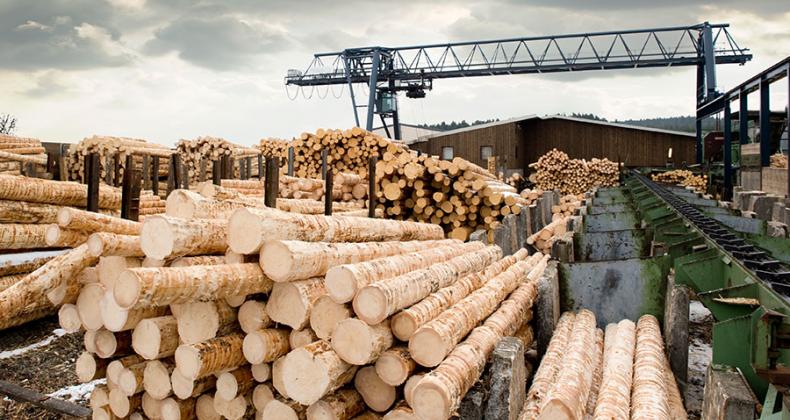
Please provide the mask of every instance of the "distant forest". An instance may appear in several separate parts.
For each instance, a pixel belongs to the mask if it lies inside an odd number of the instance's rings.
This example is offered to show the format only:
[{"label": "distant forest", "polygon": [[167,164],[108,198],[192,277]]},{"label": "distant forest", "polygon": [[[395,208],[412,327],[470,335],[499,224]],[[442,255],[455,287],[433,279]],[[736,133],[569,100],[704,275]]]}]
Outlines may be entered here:
[{"label": "distant forest", "polygon": [[[695,118],[692,116],[677,116],[675,117],[665,117],[641,119],[615,120],[611,122],[616,123],[661,129],[685,132],[695,132]],[[476,120],[470,123],[464,120],[458,122],[452,121],[448,123],[443,121],[437,124],[419,124],[418,126],[423,128],[440,131],[446,131],[499,121],[501,120],[497,118],[498,119]],[[606,118],[600,117],[594,114],[573,113],[569,115],[565,114],[560,115],[593,120],[598,121],[609,122]],[[703,130],[708,131],[716,129],[717,120],[710,118],[703,121]]]}]

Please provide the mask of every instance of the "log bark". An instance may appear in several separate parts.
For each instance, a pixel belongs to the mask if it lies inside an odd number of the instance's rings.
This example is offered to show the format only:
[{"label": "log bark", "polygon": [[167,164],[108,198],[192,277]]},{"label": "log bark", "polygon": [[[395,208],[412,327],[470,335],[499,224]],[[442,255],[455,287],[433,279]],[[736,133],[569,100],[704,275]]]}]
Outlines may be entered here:
[{"label": "log bark", "polygon": [[7,223],[46,224],[57,223],[57,215],[62,206],[48,204],[34,203],[23,201],[0,200],[0,223]]},{"label": "log bark", "polygon": [[644,419],[670,419],[670,415],[667,390],[664,375],[664,366],[663,362],[664,354],[663,341],[661,337],[660,326],[656,318],[651,315],[645,315],[639,318],[636,329],[636,347],[634,355],[634,371],[631,399],[631,419],[637,420]]},{"label": "log bark", "polygon": [[375,325],[369,325],[358,318],[350,318],[340,322],[336,327],[331,340],[332,347],[341,359],[352,365],[364,365],[374,362],[386,350],[393,346],[394,340],[388,320]]},{"label": "log bark", "polygon": [[178,369],[174,369],[170,378],[174,396],[175,395],[181,399],[185,399],[198,396],[215,388],[216,378],[214,375],[209,374],[201,378],[195,379],[188,378],[181,374]]},{"label": "log bark", "polygon": [[226,331],[231,328],[237,319],[237,311],[222,300],[210,302],[197,302],[171,305],[171,309],[177,321],[178,335],[182,343],[187,344],[195,344],[215,337],[221,332]]},{"label": "log bark", "polygon": [[341,389],[334,393],[325,397],[309,406],[307,410],[306,415],[309,420],[349,420],[361,413],[366,409],[361,395],[355,389]]},{"label": "log bark", "polygon": [[180,189],[174,191],[167,197],[166,204],[166,215],[172,217],[187,219],[228,219],[234,210],[246,207],[244,203],[230,200],[216,200],[205,197],[195,192],[187,190]]},{"label": "log bark", "polygon": [[141,230],[141,223],[107,215],[68,207],[64,207],[59,210],[57,217],[57,222],[59,226],[63,228],[88,232],[105,232],[126,235],[139,235]]},{"label": "log bark", "polygon": [[45,248],[49,247],[46,239],[47,225],[33,224],[0,224],[0,248],[5,249],[28,249]]},{"label": "log bark", "polygon": [[132,335],[132,346],[136,353],[148,360],[152,360],[172,356],[179,344],[179,338],[177,328],[177,322],[174,316],[168,315],[154,318],[144,319],[137,324]]},{"label": "log bark", "polygon": [[140,232],[142,250],[147,257],[161,259],[190,255],[223,254],[227,248],[227,222],[219,219],[182,219],[158,215],[146,217]]},{"label": "log bark", "polygon": [[449,286],[458,280],[461,276],[482,270],[502,256],[501,249],[495,245],[481,250],[461,255],[443,263],[435,264],[430,267],[363,287],[354,299],[353,306],[355,312],[359,318],[370,324],[377,324],[398,311],[414,304],[441,288]]},{"label": "log bark", "polygon": [[607,327],[606,331],[602,381],[593,416],[596,420],[612,419],[619,420],[630,420],[631,393],[633,368],[633,362],[635,347],[635,324],[629,320],[624,320],[616,324],[611,324],[614,328]]},{"label": "log bark", "polygon": [[423,420],[446,419],[457,409],[461,400],[481,374],[497,342],[504,336],[512,335],[518,329],[537,296],[537,281],[528,281],[520,285],[481,326],[474,329],[464,341],[456,347],[438,367],[420,379],[412,391],[413,408],[416,415]]},{"label": "log bark", "polygon": [[270,292],[273,283],[263,273],[257,264],[249,263],[247,264],[232,264],[212,266],[171,267],[153,268],[137,268],[128,270],[121,275],[113,291],[115,299],[120,306],[125,308],[213,300],[235,296]]},{"label": "log bark", "polygon": [[343,361],[332,348],[329,342],[323,340],[292,350],[282,359],[280,368],[282,372],[277,372],[278,367],[275,361],[273,376],[276,389],[277,379],[282,380],[282,385],[288,396],[301,404],[308,405],[313,404],[329,393],[333,392],[352,380],[356,371],[355,367]]},{"label": "log bark", "polygon": [[284,329],[263,329],[247,334],[243,341],[243,355],[249,363],[255,364],[272,362],[288,353],[290,348],[289,337],[289,332]]},{"label": "log bark", "polygon": [[176,258],[171,262],[170,267],[184,267],[198,265],[215,265],[226,264],[226,257],[223,255],[201,255],[203,256],[182,257]]},{"label": "log bark", "polygon": [[45,240],[48,247],[68,247],[72,248],[77,246],[86,242],[88,237],[87,233],[78,230],[64,229],[56,225],[48,225],[45,232]]},{"label": "log bark", "polygon": [[340,322],[353,316],[353,312],[349,304],[337,304],[328,294],[320,297],[313,303],[313,307],[310,314],[310,326],[318,338],[324,340],[330,340],[333,333],[336,327]]},{"label": "log bark", "polygon": [[595,353],[593,357],[593,366],[595,366],[592,383],[585,408],[585,418],[590,418],[594,415],[594,411],[597,404],[597,400],[602,380],[603,369],[604,335],[602,330],[598,329],[596,331],[596,338]]},{"label": "log bark", "polygon": [[381,412],[388,410],[395,402],[397,395],[396,388],[383,382],[376,372],[375,368],[371,366],[360,368],[354,379],[354,385],[368,407],[374,411]]},{"label": "log bark", "polygon": [[326,291],[323,278],[314,278],[314,279],[295,281],[284,283],[275,283],[272,288],[270,296],[266,305],[266,312],[273,321],[286,325],[294,329],[302,329],[308,324],[313,303],[320,297],[324,295]]},{"label": "log bark", "polygon": [[441,246],[456,245],[460,243],[452,240],[426,241],[343,243],[309,242],[280,240],[272,240],[264,243],[260,252],[260,263],[264,273],[276,282],[283,282],[306,279],[325,275],[329,268],[343,264],[350,264],[390,256],[414,252]]},{"label": "log bark", "polygon": [[225,336],[218,337],[200,343],[180,345],[175,353],[176,367],[183,376],[190,379],[197,379],[225,369],[231,369],[246,363],[242,349],[244,338],[241,334],[235,333]]},{"label": "log bark", "polygon": [[412,306],[394,315],[391,322],[393,333],[400,341],[408,341],[414,332],[423,325],[436,317],[446,309],[450,307],[481,287],[487,281],[503,272],[516,262],[526,259],[528,253],[525,249],[521,249],[514,255],[505,257],[490,265],[480,272],[468,274],[455,283],[439,290]]},{"label": "log bark", "polygon": [[442,239],[444,234],[441,228],[435,225],[387,220],[347,217],[339,217],[316,215],[300,215],[269,209],[245,209],[236,210],[230,218],[228,226],[228,244],[233,251],[244,254],[250,254],[258,251],[265,241],[278,239],[299,240],[313,242],[371,242]]},{"label": "log bark", "polygon": [[29,259],[19,262],[13,261],[9,261],[4,264],[0,265],[0,276],[7,276],[17,274],[27,274],[37,269],[56,256],[68,251],[59,250],[57,251],[47,251],[50,255]]},{"label": "log bark", "polygon": [[[16,201],[23,201],[80,207],[85,207],[87,200],[87,185],[74,182],[52,181],[34,178],[0,175],[0,199]],[[110,187],[100,185],[99,198],[99,207],[106,209],[120,209],[120,194]]]},{"label": "log bark", "polygon": [[376,372],[382,380],[389,385],[394,386],[399,386],[403,384],[414,371],[416,368],[416,362],[410,357],[407,346],[397,346],[389,349],[382,353],[375,364]]},{"label": "log bark", "polygon": [[140,237],[136,235],[131,235],[117,234],[106,232],[97,232],[90,235],[87,240],[87,243],[90,253],[95,256],[143,257],[144,255],[140,242]]},{"label": "log bark", "polygon": [[243,395],[253,388],[255,382],[249,365],[242,366],[234,370],[217,375],[216,388],[216,393],[215,398],[220,398],[229,401],[235,398],[239,395]]},{"label": "log bark", "polygon": [[346,264],[334,267],[328,270],[325,278],[326,282],[327,292],[337,303],[351,302],[359,290],[368,285],[387,279],[396,277],[417,270],[422,269],[465,253],[482,249],[486,246],[480,242],[474,242],[461,245],[436,248],[407,254],[399,255],[353,264]]}]

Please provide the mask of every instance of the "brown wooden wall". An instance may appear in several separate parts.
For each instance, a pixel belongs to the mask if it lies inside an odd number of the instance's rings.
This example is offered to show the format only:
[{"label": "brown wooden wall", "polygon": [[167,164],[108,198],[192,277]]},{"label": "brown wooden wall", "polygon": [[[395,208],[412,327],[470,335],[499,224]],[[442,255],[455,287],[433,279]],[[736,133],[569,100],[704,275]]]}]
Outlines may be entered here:
[{"label": "brown wooden wall", "polygon": [[443,146],[450,145],[454,147],[455,156],[459,156],[485,167],[487,163],[480,160],[480,146],[487,145],[494,145],[494,155],[498,156],[505,168],[526,170],[528,164],[536,161],[542,155],[553,148],[564,151],[572,158],[588,159],[605,157],[617,162],[618,157],[629,167],[653,166],[664,166],[667,161],[667,152],[670,146],[673,150],[673,162],[678,165],[685,161],[689,164],[693,163],[695,158],[695,137],[560,119],[533,119],[519,122],[513,122],[441,136],[434,137],[425,142],[411,144],[411,148],[434,155],[440,155]]}]

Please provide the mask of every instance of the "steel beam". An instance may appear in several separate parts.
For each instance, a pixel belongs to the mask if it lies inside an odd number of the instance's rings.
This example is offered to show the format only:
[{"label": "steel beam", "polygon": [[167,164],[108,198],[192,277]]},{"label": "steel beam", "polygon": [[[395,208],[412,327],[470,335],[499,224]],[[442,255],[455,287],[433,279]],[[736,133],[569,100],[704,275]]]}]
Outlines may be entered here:
[{"label": "steel beam", "polygon": [[371,65],[369,80],[369,93],[366,124],[366,131],[373,131],[373,120],[375,112],[375,108],[377,88],[378,77],[381,54],[380,49],[374,49],[372,54]]},{"label": "steel beam", "polygon": [[760,137],[760,154],[761,166],[766,167],[770,165],[770,156],[771,152],[770,135],[771,130],[770,127],[770,82],[763,80],[760,84],[760,111],[759,115]]},{"label": "steel beam", "polygon": [[730,103],[726,102],[724,110],[724,148],[723,152],[724,162],[724,190],[723,199],[729,202],[732,198],[733,182],[732,153],[732,123]]},{"label": "steel beam", "polygon": [[702,33],[703,41],[703,51],[705,67],[705,84],[706,88],[705,95],[705,99],[716,96],[716,84],[715,61],[715,54],[712,29],[711,25],[707,21],[703,25]]},{"label": "steel beam", "polygon": [[741,90],[739,94],[739,144],[749,144],[748,129],[748,93]]}]

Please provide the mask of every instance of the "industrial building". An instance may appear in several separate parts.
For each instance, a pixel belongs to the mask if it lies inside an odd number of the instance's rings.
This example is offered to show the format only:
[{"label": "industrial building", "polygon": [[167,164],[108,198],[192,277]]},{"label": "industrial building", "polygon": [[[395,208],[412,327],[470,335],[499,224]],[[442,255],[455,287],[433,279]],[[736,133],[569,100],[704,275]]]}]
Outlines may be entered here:
[{"label": "industrial building", "polygon": [[602,158],[623,162],[626,166],[637,167],[693,164],[695,157],[695,134],[555,115],[543,116],[530,115],[496,122],[422,136],[410,143],[410,148],[446,159],[460,157],[482,166],[487,166],[490,157],[495,157],[497,170],[509,175],[516,172],[525,173],[528,165],[553,148],[566,152],[570,157],[583,159]]}]

